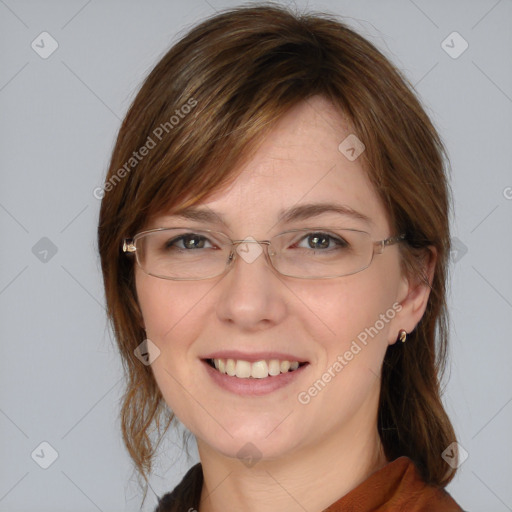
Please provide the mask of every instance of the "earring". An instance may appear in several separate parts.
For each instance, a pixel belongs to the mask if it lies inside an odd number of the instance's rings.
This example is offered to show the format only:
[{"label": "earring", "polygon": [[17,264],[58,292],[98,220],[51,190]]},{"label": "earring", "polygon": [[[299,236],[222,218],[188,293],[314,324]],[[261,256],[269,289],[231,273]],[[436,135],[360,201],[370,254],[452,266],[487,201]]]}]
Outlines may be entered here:
[{"label": "earring", "polygon": [[402,328],[399,332],[399,338],[402,343],[405,343],[407,336],[407,332],[403,329]]}]

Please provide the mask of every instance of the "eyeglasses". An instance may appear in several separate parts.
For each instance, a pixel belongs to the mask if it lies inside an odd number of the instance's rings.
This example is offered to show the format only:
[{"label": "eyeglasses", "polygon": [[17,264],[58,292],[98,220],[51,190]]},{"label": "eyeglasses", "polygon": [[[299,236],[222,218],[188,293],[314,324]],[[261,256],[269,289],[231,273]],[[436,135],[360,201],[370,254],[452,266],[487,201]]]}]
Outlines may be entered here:
[{"label": "eyeglasses", "polygon": [[321,228],[293,229],[279,234],[268,240],[256,240],[251,237],[241,240],[232,240],[224,233],[205,229],[201,230],[185,227],[175,228],[159,228],[141,232],[131,238],[124,239],[122,250],[126,253],[135,253],[137,263],[146,274],[163,279],[178,280],[200,280],[220,276],[232,267],[238,254],[247,263],[252,263],[264,252],[267,261],[275,271],[285,276],[304,279],[325,279],[345,276],[357,273],[369,267],[375,254],[381,254],[386,246],[398,243],[405,239],[405,233],[378,241],[372,241],[370,234],[359,230],[340,228]]}]

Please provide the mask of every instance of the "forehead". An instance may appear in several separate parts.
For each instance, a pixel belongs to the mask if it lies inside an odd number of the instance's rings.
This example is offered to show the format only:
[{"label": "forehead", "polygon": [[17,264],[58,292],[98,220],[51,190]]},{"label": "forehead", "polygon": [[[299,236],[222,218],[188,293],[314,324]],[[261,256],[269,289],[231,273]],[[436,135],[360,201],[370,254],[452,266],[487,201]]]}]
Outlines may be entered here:
[{"label": "forehead", "polygon": [[227,187],[214,193],[205,201],[194,208],[204,207],[219,214],[226,223],[234,228],[239,224],[251,229],[262,225],[273,226],[284,211],[305,204],[325,203],[342,205],[357,211],[370,218],[375,231],[385,235],[389,228],[386,219],[386,212],[364,169],[364,153],[352,162],[338,147],[351,134],[351,130],[343,115],[329,102],[321,97],[313,97],[296,106],[280,119],[250,159],[240,166],[235,180]]}]

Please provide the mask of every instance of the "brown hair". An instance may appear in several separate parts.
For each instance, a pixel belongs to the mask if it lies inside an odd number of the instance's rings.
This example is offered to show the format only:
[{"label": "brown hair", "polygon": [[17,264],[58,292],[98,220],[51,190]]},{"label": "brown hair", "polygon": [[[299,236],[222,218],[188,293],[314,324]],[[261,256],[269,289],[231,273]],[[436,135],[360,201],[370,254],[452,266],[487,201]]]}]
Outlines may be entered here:
[{"label": "brown hair", "polygon": [[[100,212],[98,238],[109,318],[122,356],[127,382],[121,413],[123,441],[146,484],[156,448],[148,432],[155,423],[161,440],[173,419],[156,384],[151,371],[134,356],[134,350],[145,337],[134,285],[133,261],[121,252],[122,239],[141,230],[151,216],[167,208],[180,208],[197,203],[236,177],[236,166],[249,157],[275,122],[292,107],[316,94],[327,98],[343,115],[366,149],[362,156],[365,168],[389,215],[390,225],[397,233],[406,233],[406,242],[401,245],[403,271],[426,282],[422,262],[432,245],[438,256],[426,312],[405,345],[396,344],[388,348],[383,365],[378,427],[388,461],[404,455],[413,459],[426,482],[444,487],[451,479],[455,471],[444,462],[440,454],[456,437],[441,401],[439,379],[445,360],[448,329],[445,297],[450,241],[449,229],[450,195],[445,173],[446,152],[437,133],[406,78],[369,42],[330,14],[296,14],[280,6],[263,4],[224,11],[196,26],[169,50],[147,77],[122,123],[112,155]],[[161,419],[165,419],[163,433],[159,430]]]}]

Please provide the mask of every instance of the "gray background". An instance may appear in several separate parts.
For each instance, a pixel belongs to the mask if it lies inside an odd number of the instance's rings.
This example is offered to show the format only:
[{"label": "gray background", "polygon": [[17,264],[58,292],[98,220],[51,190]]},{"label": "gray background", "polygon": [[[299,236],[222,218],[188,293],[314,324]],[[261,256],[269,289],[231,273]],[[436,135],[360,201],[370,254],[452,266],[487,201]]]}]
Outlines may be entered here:
[{"label": "gray background", "polygon": [[[155,1],[28,1],[0,0],[0,171],[1,274],[0,279],[0,430],[1,436],[0,511],[107,511],[138,510],[139,497],[130,463],[122,444],[117,417],[122,387],[120,363],[106,323],[95,235],[99,203],[92,191],[102,183],[120,121],[144,76],[179,36],[199,20],[237,2],[219,0]],[[467,511],[512,511],[512,384],[511,359],[512,305],[511,236],[512,188],[512,0],[452,1],[401,0],[391,1],[338,1],[308,2],[310,8],[327,10],[346,16],[348,23],[382,49],[409,77],[448,147],[453,169],[452,184],[455,198],[454,243],[450,303],[452,322],[451,372],[444,400],[468,457],[449,490]],[[171,490],[197,457],[193,447],[191,460],[181,453],[181,438],[172,434],[166,439],[151,484],[157,495]],[[44,60],[30,45],[45,30],[58,42],[58,49]],[[440,44],[455,30],[470,44],[458,58],[451,57]],[[51,449],[39,445],[46,440],[59,455],[50,467],[43,469],[37,464],[51,463]],[[454,38],[451,53],[461,50],[463,41]],[[146,511],[157,501],[151,489]]]}]

